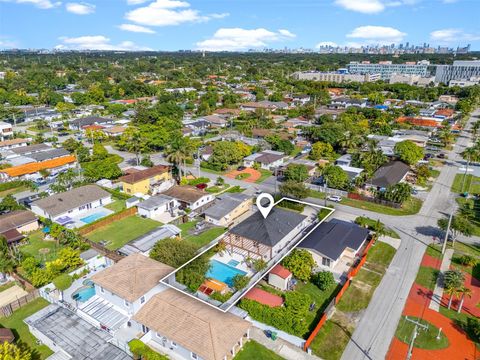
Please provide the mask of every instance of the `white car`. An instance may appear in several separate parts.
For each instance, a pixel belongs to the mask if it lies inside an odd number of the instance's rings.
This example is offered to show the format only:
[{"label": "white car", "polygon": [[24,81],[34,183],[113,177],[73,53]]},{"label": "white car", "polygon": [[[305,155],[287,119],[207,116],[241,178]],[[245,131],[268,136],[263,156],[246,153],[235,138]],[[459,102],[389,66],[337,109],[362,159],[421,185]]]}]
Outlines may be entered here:
[{"label": "white car", "polygon": [[335,195],[329,195],[331,196],[327,196],[327,200],[335,202],[337,202],[337,203],[341,201],[342,200],[341,196]]}]

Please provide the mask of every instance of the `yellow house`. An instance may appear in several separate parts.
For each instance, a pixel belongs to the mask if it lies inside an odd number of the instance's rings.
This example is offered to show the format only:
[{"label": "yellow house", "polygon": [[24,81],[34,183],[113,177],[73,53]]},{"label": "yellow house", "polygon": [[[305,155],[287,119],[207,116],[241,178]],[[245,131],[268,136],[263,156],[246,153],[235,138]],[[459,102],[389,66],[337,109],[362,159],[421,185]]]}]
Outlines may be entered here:
[{"label": "yellow house", "polygon": [[132,195],[137,193],[148,194],[155,194],[166,190],[171,187],[174,183],[169,166],[158,165],[147,169],[134,172],[124,176],[119,179],[122,184],[123,191],[128,194]]}]

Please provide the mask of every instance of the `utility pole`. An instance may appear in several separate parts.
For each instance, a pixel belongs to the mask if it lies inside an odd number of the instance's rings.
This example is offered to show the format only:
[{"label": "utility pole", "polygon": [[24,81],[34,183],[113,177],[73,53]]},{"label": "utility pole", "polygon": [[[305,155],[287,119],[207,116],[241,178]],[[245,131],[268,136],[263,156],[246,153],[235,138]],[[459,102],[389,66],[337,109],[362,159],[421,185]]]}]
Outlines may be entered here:
[{"label": "utility pole", "polygon": [[448,237],[452,221],[453,217],[454,210],[453,208],[450,214],[448,223],[445,236],[444,241],[442,248],[442,254],[446,253],[445,252],[448,239]]},{"label": "utility pole", "polygon": [[468,156],[468,160],[466,165],[464,175],[463,177],[461,189],[461,190],[463,194],[465,182],[467,173],[468,172],[468,168],[470,161],[470,155],[471,157],[470,153]]},{"label": "utility pole", "polygon": [[406,322],[407,321],[415,324],[414,330],[412,336],[411,342],[410,342],[408,351],[406,359],[409,360],[412,358],[413,349],[415,340],[418,334],[418,327],[420,327],[427,331],[428,327],[428,326],[423,324],[418,321],[413,320],[408,318],[409,317],[405,317]]}]

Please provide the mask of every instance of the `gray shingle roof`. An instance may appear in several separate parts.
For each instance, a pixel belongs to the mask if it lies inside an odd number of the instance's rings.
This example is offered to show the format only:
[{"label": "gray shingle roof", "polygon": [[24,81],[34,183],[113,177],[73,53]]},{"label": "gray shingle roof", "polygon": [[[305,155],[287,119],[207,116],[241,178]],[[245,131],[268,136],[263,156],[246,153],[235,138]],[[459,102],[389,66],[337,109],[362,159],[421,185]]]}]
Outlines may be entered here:
[{"label": "gray shingle roof", "polygon": [[409,171],[410,167],[404,163],[400,161],[393,161],[379,168],[375,173],[370,183],[375,186],[381,187],[385,188],[392,185],[395,185],[400,182]]},{"label": "gray shingle roof", "polygon": [[43,199],[38,200],[32,203],[32,206],[37,206],[42,209],[51,216],[59,215],[70,210],[103,198],[111,196],[110,193],[95,185],[86,185],[69,191],[53,195]]},{"label": "gray shingle roof", "polygon": [[302,241],[297,247],[312,250],[326,256],[335,261],[337,260],[346,248],[357,250],[368,237],[369,231],[353,223],[349,223],[341,220],[334,219],[332,220],[321,224]]},{"label": "gray shingle roof", "polygon": [[238,193],[234,194],[223,194],[216,199],[214,205],[205,210],[205,215],[218,220],[227,215],[239,206],[246,200],[250,198],[249,196],[244,194]]},{"label": "gray shingle roof", "polygon": [[38,162],[39,162],[60,157],[70,155],[70,153],[66,150],[62,148],[59,148],[55,149],[38,152],[28,155],[28,157],[33,159]]},{"label": "gray shingle roof", "polygon": [[172,197],[160,194],[160,195],[153,196],[146,200],[137,204],[137,207],[140,208],[147,210],[153,210],[173,200],[173,198]]},{"label": "gray shingle roof", "polygon": [[259,211],[255,213],[231,229],[230,232],[231,233],[259,242],[268,246],[272,247],[284,238],[289,233],[303,221],[306,219],[306,216],[300,214],[292,211],[284,210],[278,207],[274,207],[266,218],[263,217]]}]

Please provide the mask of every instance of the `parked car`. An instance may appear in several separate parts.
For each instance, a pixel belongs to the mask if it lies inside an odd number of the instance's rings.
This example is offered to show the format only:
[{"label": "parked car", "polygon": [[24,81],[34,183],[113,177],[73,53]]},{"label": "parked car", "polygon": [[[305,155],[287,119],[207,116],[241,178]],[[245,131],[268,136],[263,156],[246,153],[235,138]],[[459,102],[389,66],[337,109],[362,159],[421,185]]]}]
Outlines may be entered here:
[{"label": "parked car", "polygon": [[201,184],[197,184],[196,187],[201,190],[203,190],[208,187],[208,184],[204,183],[199,183]]},{"label": "parked car", "polygon": [[337,203],[341,201],[342,200],[341,196],[335,195],[329,195],[328,197],[327,195],[327,200],[335,202],[337,202]]},{"label": "parked car", "polygon": [[237,169],[237,171],[242,171],[246,169],[246,167],[244,166],[238,166]]},{"label": "parked car", "polygon": [[445,159],[445,156],[447,156],[443,153],[441,153],[436,156],[441,159]]}]

